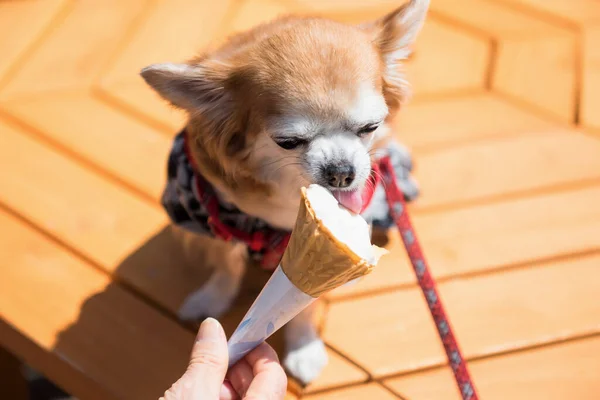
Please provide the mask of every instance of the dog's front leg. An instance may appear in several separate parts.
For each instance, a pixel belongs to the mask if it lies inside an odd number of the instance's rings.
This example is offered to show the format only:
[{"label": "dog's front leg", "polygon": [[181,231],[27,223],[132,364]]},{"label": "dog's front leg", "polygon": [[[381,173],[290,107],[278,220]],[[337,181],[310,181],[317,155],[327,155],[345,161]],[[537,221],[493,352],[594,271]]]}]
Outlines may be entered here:
[{"label": "dog's front leg", "polygon": [[247,257],[247,248],[242,244],[229,244],[225,250],[222,246],[214,246],[210,251],[219,253],[212,257],[208,257],[209,261],[211,258],[215,264],[215,269],[209,280],[199,289],[189,295],[185,300],[179,311],[179,317],[184,320],[196,320],[208,317],[219,317],[230,308],[238,293],[246,269]]},{"label": "dog's front leg", "polygon": [[317,301],[303,311],[286,325],[285,330],[285,335],[286,355],[284,359],[284,365],[288,372],[304,384],[308,384],[318,376],[327,363],[328,357],[324,344],[319,335],[315,320],[318,305]]}]

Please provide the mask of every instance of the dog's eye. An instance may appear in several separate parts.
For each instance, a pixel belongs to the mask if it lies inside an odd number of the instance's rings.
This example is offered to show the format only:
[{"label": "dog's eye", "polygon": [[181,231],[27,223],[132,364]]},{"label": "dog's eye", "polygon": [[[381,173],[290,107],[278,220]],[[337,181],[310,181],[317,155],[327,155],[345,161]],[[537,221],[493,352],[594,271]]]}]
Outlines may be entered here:
[{"label": "dog's eye", "polygon": [[371,125],[367,125],[361,128],[357,133],[360,136],[364,136],[375,131],[379,126],[379,124],[369,124]]},{"label": "dog's eye", "polygon": [[284,138],[280,139],[275,139],[276,144],[283,148],[284,149],[288,150],[292,150],[304,145],[308,143],[308,141],[304,139],[298,138]]}]

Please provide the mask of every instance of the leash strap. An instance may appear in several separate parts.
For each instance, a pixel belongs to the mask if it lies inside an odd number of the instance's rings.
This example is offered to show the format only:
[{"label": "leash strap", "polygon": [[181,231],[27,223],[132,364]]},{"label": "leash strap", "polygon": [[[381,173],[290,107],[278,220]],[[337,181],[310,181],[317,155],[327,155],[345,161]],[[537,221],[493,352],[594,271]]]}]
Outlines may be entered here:
[{"label": "leash strap", "polygon": [[435,280],[431,274],[407,212],[403,194],[397,184],[394,169],[389,157],[384,157],[380,160],[379,167],[382,177],[390,212],[398,228],[424,296],[426,300],[443,345],[457,384],[463,400],[478,400],[478,396],[468,371],[466,363],[462,355],[436,288]]}]

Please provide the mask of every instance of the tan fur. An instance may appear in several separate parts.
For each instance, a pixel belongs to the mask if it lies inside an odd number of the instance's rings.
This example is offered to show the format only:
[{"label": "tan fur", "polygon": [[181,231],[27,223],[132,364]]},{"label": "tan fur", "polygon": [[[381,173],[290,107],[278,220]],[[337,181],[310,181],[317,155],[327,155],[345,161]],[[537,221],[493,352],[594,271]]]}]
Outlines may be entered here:
[{"label": "tan fur", "polygon": [[[232,37],[222,48],[190,61],[193,66],[212,59],[221,61],[220,72],[228,71],[225,85],[233,94],[236,112],[221,123],[218,140],[202,131],[212,128],[203,117],[191,117],[188,127],[194,143],[194,155],[203,173],[207,174],[212,183],[226,191],[237,192],[247,198],[257,195],[265,197],[273,192],[272,183],[258,180],[252,165],[248,165],[249,145],[265,127],[262,120],[273,114],[282,114],[302,104],[306,109],[297,111],[306,114],[333,119],[339,118],[354,98],[355,81],[370,81],[380,90],[383,86],[382,71],[384,67],[381,56],[374,47],[369,32],[324,19],[288,17]],[[252,105],[252,113],[244,105]]]}]

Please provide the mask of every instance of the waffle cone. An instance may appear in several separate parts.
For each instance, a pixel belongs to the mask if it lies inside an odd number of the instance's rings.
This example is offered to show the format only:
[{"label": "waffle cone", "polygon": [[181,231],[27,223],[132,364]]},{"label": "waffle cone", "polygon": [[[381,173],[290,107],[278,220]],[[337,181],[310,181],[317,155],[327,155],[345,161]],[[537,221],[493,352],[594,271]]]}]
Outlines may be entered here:
[{"label": "waffle cone", "polygon": [[[293,232],[281,263],[282,270],[294,285],[307,294],[315,298],[346,283],[370,273],[374,267],[372,263],[360,257],[345,244],[338,240],[322,221],[317,218],[308,198],[305,187],[303,188],[300,208]],[[376,246],[372,246],[377,259],[387,251]]]}]

